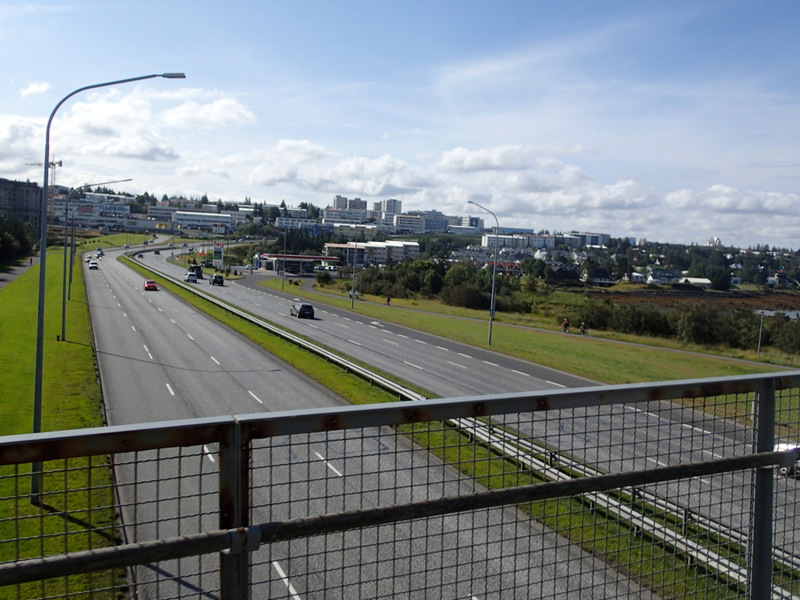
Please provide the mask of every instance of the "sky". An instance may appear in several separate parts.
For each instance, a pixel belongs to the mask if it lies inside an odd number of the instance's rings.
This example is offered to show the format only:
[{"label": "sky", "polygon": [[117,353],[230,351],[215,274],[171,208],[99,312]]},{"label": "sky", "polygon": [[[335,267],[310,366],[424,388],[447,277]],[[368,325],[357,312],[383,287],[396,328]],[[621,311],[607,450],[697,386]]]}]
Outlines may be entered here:
[{"label": "sky", "polygon": [[470,0],[289,2],[242,0],[235,2],[153,0],[3,3],[0,4],[0,178],[42,182],[46,123],[61,99],[83,86],[166,72],[184,72],[186,79],[158,78],[83,91],[63,103],[52,120],[50,146],[58,185],[74,186],[131,178],[111,187],[119,191],[239,202],[329,205],[336,194],[372,202],[397,197],[405,210],[438,210],[446,214],[480,216],[491,227],[494,217],[467,202],[474,201],[493,212],[502,226],[556,232],[585,231],[653,241],[703,245],[713,238],[744,249],[758,244],[797,249],[800,245],[800,5],[794,0],[752,1],[476,1]]}]

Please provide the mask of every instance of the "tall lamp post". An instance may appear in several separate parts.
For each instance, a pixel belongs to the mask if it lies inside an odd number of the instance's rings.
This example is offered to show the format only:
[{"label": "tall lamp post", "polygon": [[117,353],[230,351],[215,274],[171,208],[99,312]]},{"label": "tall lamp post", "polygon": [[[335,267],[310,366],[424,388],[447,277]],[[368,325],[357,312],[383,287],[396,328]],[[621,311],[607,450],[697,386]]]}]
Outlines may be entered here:
[{"label": "tall lamp post", "polygon": [[67,266],[68,242],[68,229],[69,203],[72,196],[85,189],[95,186],[131,181],[131,179],[125,179],[91,184],[87,184],[73,189],[68,193],[65,204],[64,223],[64,251],[62,275],[62,300],[61,323],[61,334],[59,340],[66,341],[65,332],[67,283],[66,272]]},{"label": "tall lamp post", "polygon": [[285,283],[286,263],[287,242],[287,238],[288,230],[284,229],[283,234],[284,238],[283,259],[282,279],[281,286],[281,290],[284,290]]},{"label": "tall lamp post", "polygon": [[[51,113],[47,122],[44,158],[44,169],[40,218],[40,250],[37,317],[37,334],[35,368],[33,426],[33,433],[41,432],[42,375],[43,365],[43,348],[45,304],[46,261],[48,191],[48,179],[50,164],[50,133],[52,122],[58,110],[68,99],[77,94],[88,90],[155,78],[180,79],[186,78],[183,73],[162,73],[106,82],[82,87],[73,91],[59,101]],[[31,503],[37,506],[41,504],[41,462],[35,462],[32,467],[31,490]]]},{"label": "tall lamp post", "polygon": [[488,345],[491,345],[492,337],[492,329],[495,312],[496,270],[497,266],[498,254],[499,230],[499,222],[494,212],[483,206],[473,201],[468,201],[468,203],[472,204],[482,209],[492,215],[496,221],[495,238],[495,248],[492,275],[491,297],[490,304],[489,329],[488,332]]}]

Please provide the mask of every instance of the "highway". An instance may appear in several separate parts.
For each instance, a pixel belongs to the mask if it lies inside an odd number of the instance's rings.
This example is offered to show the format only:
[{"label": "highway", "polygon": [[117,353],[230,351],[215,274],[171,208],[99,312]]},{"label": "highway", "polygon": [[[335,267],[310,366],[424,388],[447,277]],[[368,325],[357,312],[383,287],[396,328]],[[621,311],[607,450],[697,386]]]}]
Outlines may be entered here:
[{"label": "highway", "polygon": [[[141,288],[144,277],[115,260],[116,252],[108,252],[97,270],[84,270],[109,424],[119,424],[341,405],[342,400],[164,290],[146,292]],[[409,572],[408,586],[414,586],[412,573],[429,572],[425,586],[436,587],[448,572],[442,565],[461,565],[455,590],[466,596],[474,579],[491,582],[490,589],[527,590],[527,598],[579,589],[597,589],[597,598],[639,588],[612,570],[595,571],[594,559],[552,535],[535,535],[542,528],[510,510],[496,509],[470,515],[471,527],[464,527],[465,515],[442,517],[438,525],[450,542],[434,553],[425,522],[415,523],[402,533],[394,527],[378,528],[380,554],[396,557],[395,572]],[[323,436],[289,448],[282,439],[257,458],[269,465],[290,453],[293,463],[313,473],[304,484],[277,486],[281,468],[269,469],[269,484],[257,480],[259,469],[254,466],[254,484],[270,487],[271,504],[253,510],[253,522],[265,522],[304,510],[303,498],[341,497],[340,511],[377,504],[378,497],[364,491],[365,473],[380,477],[369,489],[399,491],[398,502],[413,497],[436,497],[474,484],[420,450],[397,453],[395,437],[383,437],[381,452],[364,455],[361,439],[342,441]],[[446,394],[447,389],[466,391],[469,386],[446,365],[465,364],[464,372],[480,369],[486,378],[496,377],[498,368],[508,370],[509,385],[554,386],[579,383],[580,379],[436,338],[411,335],[407,330],[329,311],[311,322],[288,317],[289,298],[235,284],[219,288],[202,281],[198,286],[276,321],[368,358],[371,349],[385,345],[396,349],[382,353],[378,362],[387,367],[402,363],[401,371],[420,380],[429,370],[413,363],[437,365],[443,376],[430,372],[426,380]],[[204,448],[173,455],[123,457],[117,465],[125,522],[142,524],[127,529],[130,541],[188,533],[182,515],[193,515],[191,529],[216,528],[215,516],[202,507],[214,507],[215,448]],[[169,597],[211,584],[183,562],[137,569],[137,579],[152,597]],[[302,572],[303,567],[292,564],[290,549],[278,546],[263,565],[254,554],[253,577],[273,597],[286,592],[275,573]],[[358,547],[359,532],[345,535],[339,554]],[[345,589],[359,583],[361,575],[351,570],[336,585]],[[158,261],[159,267],[179,276],[184,272],[149,253],[142,261]],[[332,583],[309,580],[292,582],[298,591]],[[204,557],[203,571],[215,569],[216,557]],[[502,565],[490,558],[496,553],[509,557]],[[419,481],[419,472],[435,473],[429,481]],[[397,457],[398,463],[387,471],[387,457]],[[169,584],[157,580],[167,575],[173,578]],[[495,391],[483,381],[480,389]],[[478,600],[499,595],[488,592]],[[379,431],[367,438],[380,439]],[[563,567],[571,560],[569,574]],[[586,562],[578,569],[575,561]]]}]

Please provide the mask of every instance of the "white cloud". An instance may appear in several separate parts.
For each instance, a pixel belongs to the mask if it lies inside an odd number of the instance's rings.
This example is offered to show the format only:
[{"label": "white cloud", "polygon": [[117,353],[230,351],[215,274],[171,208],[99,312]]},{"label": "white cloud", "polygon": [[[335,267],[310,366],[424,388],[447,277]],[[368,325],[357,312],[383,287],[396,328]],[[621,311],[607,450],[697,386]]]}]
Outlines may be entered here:
[{"label": "white cloud", "polygon": [[209,103],[203,104],[196,102],[185,102],[179,106],[165,112],[163,121],[173,127],[213,129],[247,125],[256,121],[256,116],[250,109],[234,98],[219,98]]},{"label": "white cloud", "polygon": [[20,95],[24,98],[30,95],[37,94],[41,94],[47,92],[49,89],[49,84],[45,82],[31,82],[24,88],[20,90]]}]

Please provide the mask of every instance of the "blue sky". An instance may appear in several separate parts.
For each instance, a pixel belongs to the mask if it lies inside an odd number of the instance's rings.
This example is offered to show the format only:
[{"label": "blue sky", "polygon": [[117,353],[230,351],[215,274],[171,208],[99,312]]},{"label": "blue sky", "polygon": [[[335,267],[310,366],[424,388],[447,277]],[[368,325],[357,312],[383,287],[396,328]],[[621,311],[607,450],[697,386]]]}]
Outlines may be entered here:
[{"label": "blue sky", "polygon": [[46,119],[62,97],[85,85],[154,73],[183,71],[186,80],[156,79],[83,93],[69,100],[58,112],[51,130],[51,154],[62,163],[56,183],[72,186],[132,177],[116,188],[134,193],[208,195],[211,200],[327,204],[337,194],[369,200],[401,198],[404,209],[437,209],[447,214],[490,216],[466,203],[473,200],[495,211],[502,225],[560,232],[576,229],[668,242],[704,244],[711,237],[741,247],[763,244],[800,248],[800,36],[800,4],[794,1],[556,2],[287,2],[135,1],[122,3],[87,0],[76,3],[0,3],[0,177],[42,182],[42,169],[26,164],[42,162]]}]

